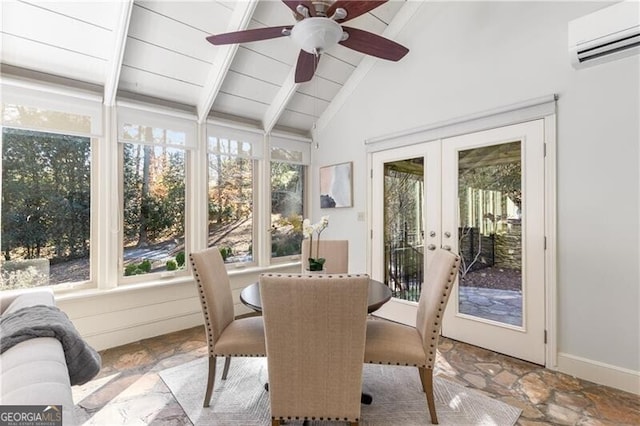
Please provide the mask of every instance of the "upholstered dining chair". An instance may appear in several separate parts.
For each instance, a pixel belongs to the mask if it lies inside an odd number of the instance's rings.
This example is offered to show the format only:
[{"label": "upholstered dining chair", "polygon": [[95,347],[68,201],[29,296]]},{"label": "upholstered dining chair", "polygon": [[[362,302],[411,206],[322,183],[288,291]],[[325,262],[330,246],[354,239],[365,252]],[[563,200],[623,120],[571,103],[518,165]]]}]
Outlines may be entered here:
[{"label": "upholstered dining chair", "polygon": [[260,289],[265,327],[272,426],[287,420],[323,420],[346,421],[353,425],[359,424],[369,277],[365,275],[343,275],[321,274],[315,275],[263,274],[260,278]]},{"label": "upholstered dining chair", "polygon": [[301,248],[302,270],[303,274],[308,266],[308,257],[320,257],[326,259],[324,272],[332,274],[344,273],[348,273],[348,240],[325,240],[313,241],[313,246],[311,251],[309,245],[310,239],[303,239]]},{"label": "upholstered dining chair", "polygon": [[416,319],[416,327],[411,327],[396,323],[373,319],[367,321],[367,329],[365,351],[365,363],[396,365],[417,367],[422,386],[425,393],[432,424],[438,424],[433,391],[433,372],[443,315],[450,293],[456,278],[460,262],[459,256],[440,248],[435,254],[428,266],[419,301]]},{"label": "upholstered dining chair", "polygon": [[239,319],[234,319],[234,307],[229,279],[223,259],[217,247],[213,247],[189,255],[204,317],[208,348],[208,376],[203,407],[209,406],[214,386],[216,369],[216,359],[219,355],[226,358],[221,379],[226,379],[230,364],[231,356],[266,356],[264,332],[264,325],[262,317],[250,317]]}]

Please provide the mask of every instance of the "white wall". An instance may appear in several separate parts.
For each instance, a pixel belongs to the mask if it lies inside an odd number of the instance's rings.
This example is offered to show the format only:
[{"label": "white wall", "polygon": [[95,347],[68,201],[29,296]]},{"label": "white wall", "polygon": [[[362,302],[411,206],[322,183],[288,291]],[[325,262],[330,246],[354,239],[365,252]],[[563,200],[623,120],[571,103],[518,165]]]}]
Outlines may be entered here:
[{"label": "white wall", "polygon": [[[379,60],[334,118],[318,133],[319,149],[313,153],[315,167],[346,161],[354,161],[354,208],[330,210],[331,224],[326,233],[327,237],[348,236],[350,240],[350,266],[353,273],[366,270],[366,223],[357,221],[357,212],[365,212],[368,204],[365,139],[435,123],[555,93],[559,95],[557,119],[558,273],[558,339],[559,367],[567,372],[611,385],[594,371],[621,375],[636,393],[640,388],[640,362],[639,221],[640,57],[636,56],[577,71],[570,66],[567,50],[567,21],[604,7],[603,3],[583,2],[451,2],[445,3],[425,2],[395,40],[411,48],[409,53],[399,64]],[[315,198],[314,219],[329,211],[320,209]]]}]

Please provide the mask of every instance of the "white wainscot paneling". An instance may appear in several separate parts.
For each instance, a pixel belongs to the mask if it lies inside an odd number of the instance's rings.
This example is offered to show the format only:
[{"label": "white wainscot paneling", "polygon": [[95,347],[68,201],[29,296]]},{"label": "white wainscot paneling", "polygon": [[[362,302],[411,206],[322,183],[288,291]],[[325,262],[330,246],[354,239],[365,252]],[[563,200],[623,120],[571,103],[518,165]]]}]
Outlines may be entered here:
[{"label": "white wainscot paneling", "polygon": [[184,282],[177,284],[169,284],[153,286],[122,288],[102,291],[98,290],[92,291],[85,296],[79,294],[60,297],[57,301],[58,306],[69,316],[80,333],[93,347],[100,350],[121,345],[142,339],[188,328],[202,323],[202,316],[194,282]]},{"label": "white wainscot paneling", "polygon": [[[102,350],[160,335],[195,327],[203,324],[203,316],[195,282],[188,278],[180,282],[121,287],[111,290],[91,290],[84,293],[56,295],[56,303],[70,318],[82,336],[97,350]],[[260,273],[267,270],[255,268],[230,270],[230,279],[236,316],[253,312],[240,303],[239,294],[246,285],[258,281]],[[300,268],[299,264],[284,264],[268,268],[268,272],[299,272]]]}]

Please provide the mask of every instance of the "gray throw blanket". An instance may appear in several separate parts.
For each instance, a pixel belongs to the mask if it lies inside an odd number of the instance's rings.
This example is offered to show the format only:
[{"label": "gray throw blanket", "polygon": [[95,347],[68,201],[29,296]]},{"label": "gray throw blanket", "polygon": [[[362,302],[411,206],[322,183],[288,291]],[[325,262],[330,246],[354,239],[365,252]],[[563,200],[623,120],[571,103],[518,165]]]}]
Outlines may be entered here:
[{"label": "gray throw blanket", "polygon": [[97,375],[101,367],[101,356],[83,340],[65,313],[55,306],[36,305],[23,308],[3,316],[0,319],[0,355],[17,344],[32,338],[45,337],[53,337],[58,339],[62,345],[69,374],[71,385],[80,385],[87,382]]}]

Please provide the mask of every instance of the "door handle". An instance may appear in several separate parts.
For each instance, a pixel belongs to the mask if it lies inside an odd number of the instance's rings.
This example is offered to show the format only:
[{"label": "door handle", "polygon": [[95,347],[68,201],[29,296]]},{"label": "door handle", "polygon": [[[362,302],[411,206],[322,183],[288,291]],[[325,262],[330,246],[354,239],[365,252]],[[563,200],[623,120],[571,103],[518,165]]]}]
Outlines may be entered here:
[{"label": "door handle", "polygon": [[447,245],[445,245],[441,247],[444,248],[442,249],[449,251],[451,251],[451,246]]},{"label": "door handle", "polygon": [[436,246],[433,244],[429,244],[427,247],[428,250],[432,251],[436,249]]}]

